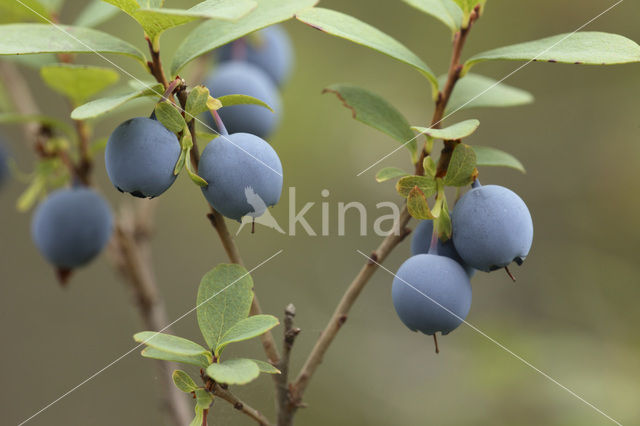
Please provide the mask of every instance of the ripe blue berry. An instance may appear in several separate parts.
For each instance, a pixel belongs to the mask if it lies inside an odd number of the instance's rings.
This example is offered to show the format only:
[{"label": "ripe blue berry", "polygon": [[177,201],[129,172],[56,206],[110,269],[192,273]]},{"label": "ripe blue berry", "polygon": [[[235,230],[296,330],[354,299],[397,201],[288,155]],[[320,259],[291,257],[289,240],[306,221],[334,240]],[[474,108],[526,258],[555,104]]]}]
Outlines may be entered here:
[{"label": "ripe blue berry", "polygon": [[[422,220],[418,225],[413,232],[411,244],[411,255],[426,254],[429,252],[433,231],[433,220]],[[443,243],[439,238],[437,244],[437,254],[441,256],[445,256],[459,263],[468,275],[470,278],[475,274],[475,269],[466,264],[458,254],[451,239],[450,239]]]},{"label": "ripe blue berry", "polygon": [[276,85],[280,86],[288,79],[293,65],[293,50],[291,40],[286,31],[279,25],[273,25],[255,33],[255,37],[253,36],[245,37],[223,46],[217,50],[218,61],[223,62],[233,60],[243,60],[259,67],[269,75]]},{"label": "ripe blue berry", "polygon": [[173,172],[181,151],[180,145],[175,134],[166,129],[159,121],[150,118],[138,117],[126,121],[117,127],[109,138],[105,153],[105,160],[108,176],[116,188],[122,192],[126,192],[141,198],[150,198],[159,196],[171,186],[176,178]]},{"label": "ripe blue berry", "polygon": [[393,304],[398,315],[402,321],[409,329],[429,335],[440,332],[444,335],[458,327],[467,316],[471,305],[472,291],[468,276],[462,267],[455,261],[447,257],[430,254],[420,254],[411,257],[402,264],[393,280],[392,291]]},{"label": "ripe blue berry", "polygon": [[[240,61],[233,61],[222,63],[204,83],[215,97],[234,94],[248,95],[261,100],[273,108],[274,112],[257,105],[234,105],[221,108],[218,112],[229,133],[249,133],[264,138],[268,137],[275,129],[278,123],[281,109],[281,100],[276,86],[264,71],[254,65]],[[217,128],[212,118],[207,116],[208,123],[213,129]]]},{"label": "ripe blue berry", "polygon": [[472,267],[487,272],[505,267],[514,261],[521,265],[529,252],[533,238],[533,224],[528,208],[522,199],[512,191],[502,186],[489,185],[477,187],[469,191],[459,200],[454,209],[452,215],[453,242],[456,249],[463,260]]},{"label": "ripe blue berry", "polygon": [[86,264],[99,254],[107,243],[112,233],[113,223],[111,212],[108,204],[101,196],[91,189],[80,187],[58,190],[52,193],[38,206],[33,217],[31,227],[32,239],[39,250],[48,261],[59,268],[72,269]]},{"label": "ripe blue berry", "polygon": [[199,175],[208,182],[208,186],[201,189],[209,204],[225,216],[238,221],[244,216],[250,214],[255,217],[260,216],[267,207],[277,204],[281,195],[283,182],[281,162],[277,154],[267,142],[254,135],[243,133],[238,133],[219,137],[211,141],[202,152],[199,168]]}]

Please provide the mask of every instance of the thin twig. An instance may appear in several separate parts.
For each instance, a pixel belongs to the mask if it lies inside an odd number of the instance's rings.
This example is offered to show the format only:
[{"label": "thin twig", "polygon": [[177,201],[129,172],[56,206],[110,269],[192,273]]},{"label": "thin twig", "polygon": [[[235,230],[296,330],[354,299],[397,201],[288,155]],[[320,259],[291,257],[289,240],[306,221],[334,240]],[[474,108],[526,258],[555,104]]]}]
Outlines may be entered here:
[{"label": "thin twig", "polygon": [[245,414],[257,422],[261,426],[271,426],[269,420],[262,414],[257,410],[248,405],[241,400],[228,390],[217,384],[214,385],[213,394],[218,397],[228,402],[237,410]]},{"label": "thin twig", "polygon": [[277,367],[280,370],[281,374],[273,376],[276,380],[277,384],[278,418],[278,426],[290,424],[293,413],[291,406],[294,402],[289,387],[289,372],[291,351],[296,338],[301,331],[299,328],[294,327],[295,307],[292,303],[286,307],[284,314],[284,324],[283,347],[282,355]]},{"label": "thin twig", "polygon": [[[347,318],[350,310],[359,295],[377,269],[378,264],[383,262],[391,252],[410,232],[406,227],[411,218],[405,205],[401,213],[399,221],[394,228],[394,232],[387,236],[370,257],[376,262],[369,261],[362,268],[354,280],[352,281],[328,323],[318,339],[301,370],[296,380],[291,386],[291,391],[294,404],[290,407],[291,413],[289,423],[284,423],[278,426],[288,426],[292,424],[295,412],[302,402],[303,395],[313,375],[323,359],[324,355]],[[454,40],[453,52],[447,82],[438,96],[432,122],[432,127],[438,127],[442,119],[452,92],[460,76],[461,67],[460,62],[461,53],[472,24],[478,18],[477,9],[472,14],[469,26],[459,31]],[[416,165],[415,171],[416,175],[424,175],[423,161],[427,153],[423,148],[420,159]],[[437,169],[445,174],[448,166],[448,159]],[[440,162],[446,154],[447,145],[445,141],[445,146]]]}]

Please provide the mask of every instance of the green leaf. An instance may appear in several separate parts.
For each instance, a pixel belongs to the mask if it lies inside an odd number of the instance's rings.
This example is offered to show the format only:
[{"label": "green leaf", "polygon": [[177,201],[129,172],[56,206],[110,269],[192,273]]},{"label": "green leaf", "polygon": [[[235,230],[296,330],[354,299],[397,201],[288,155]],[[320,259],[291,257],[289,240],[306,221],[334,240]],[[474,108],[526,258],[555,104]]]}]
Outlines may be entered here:
[{"label": "green leaf", "polygon": [[278,320],[275,316],[262,314],[260,315],[254,315],[239,321],[233,326],[223,335],[215,349],[215,355],[219,357],[219,356],[223,350],[228,344],[251,339],[261,335],[270,330],[279,324]]},{"label": "green leaf", "polygon": [[147,62],[143,53],[134,46],[120,39],[106,33],[89,28],[66,26],[55,26],[47,24],[34,24],[22,23],[16,24],[0,25],[0,55],[36,54],[41,53],[109,53],[126,55],[137,60],[146,68]]},{"label": "green leaf", "polygon": [[160,350],[166,352],[187,356],[195,356],[207,353],[209,351],[200,345],[187,339],[167,334],[150,331],[143,331],[135,334],[133,337],[135,341]]},{"label": "green leaf", "polygon": [[0,60],[13,62],[20,65],[33,69],[38,70],[43,66],[59,62],[56,54],[46,53],[41,54],[21,55],[6,55],[1,57]]},{"label": "green leaf", "polygon": [[595,65],[604,65],[640,62],[640,46],[632,40],[620,35],[598,32],[578,32],[571,34],[562,34],[534,41],[503,47],[478,54],[469,59],[465,64],[463,73],[476,64],[480,62],[495,60],[505,60],[557,62],[561,63]]},{"label": "green leaf", "polygon": [[474,145],[472,147],[476,155],[476,166],[490,166],[509,167],[521,171],[522,173],[526,173],[525,168],[519,160],[510,154],[495,148]]},{"label": "green leaf", "polygon": [[281,374],[281,371],[275,367],[271,364],[267,362],[259,360],[251,359],[254,363],[256,363],[261,373],[272,374]]},{"label": "green leaf", "polygon": [[204,413],[202,408],[196,404],[195,409],[195,416],[194,418],[189,425],[190,426],[202,426],[204,417]]},{"label": "green leaf", "polygon": [[196,402],[197,406],[204,410],[209,408],[213,402],[213,396],[208,390],[201,388],[195,389]]},{"label": "green leaf", "polygon": [[199,327],[210,349],[217,347],[225,333],[238,322],[248,316],[253,297],[253,280],[245,268],[235,264],[220,264],[210,271],[203,277],[199,287],[197,298],[197,315]]},{"label": "green leaf", "polygon": [[157,104],[155,108],[156,119],[163,124],[168,130],[174,133],[177,133],[181,131],[186,127],[186,123],[182,115],[170,101],[162,101]]},{"label": "green leaf", "polygon": [[50,88],[70,98],[75,106],[84,102],[91,97],[118,81],[119,75],[115,70],[108,68],[81,65],[63,64],[56,64],[43,67],[40,71],[41,76]]},{"label": "green leaf", "polygon": [[471,13],[478,4],[481,7],[480,12],[481,13],[485,3],[486,3],[486,0],[452,0],[459,6],[463,13],[462,27],[464,28],[468,27],[470,17]]},{"label": "green leaf", "polygon": [[183,392],[188,393],[194,392],[198,387],[192,378],[185,372],[181,370],[175,370],[172,375],[173,381],[177,388]]},{"label": "green leaf", "polygon": [[321,8],[310,8],[296,14],[296,19],[321,31],[353,42],[380,52],[415,68],[430,81],[435,92],[438,86],[438,81],[431,69],[416,55],[398,41],[377,29],[351,16],[332,10]]},{"label": "green leaf", "polygon": [[127,1],[117,0],[104,0],[115,5],[121,4],[121,9],[134,18],[142,27],[145,33],[157,48],[157,43],[160,36],[164,31],[190,22],[199,19],[218,19],[232,21],[238,20],[253,10],[258,4],[252,0],[209,0],[203,1],[188,10],[148,7],[135,7],[132,0]]},{"label": "green leaf", "polygon": [[452,0],[402,0],[406,3],[417,9],[434,17],[450,28],[453,33],[457,32],[461,28],[463,17],[463,13],[459,6]]},{"label": "green leaf", "polygon": [[215,363],[207,367],[206,372],[209,377],[217,382],[232,385],[241,385],[249,383],[258,377],[260,373],[260,370],[258,366],[253,360],[244,358],[238,358],[225,361],[216,365]]},{"label": "green leaf", "polygon": [[430,210],[424,193],[416,186],[414,186],[409,193],[407,199],[407,208],[411,216],[419,220],[425,220],[434,219],[434,217]]},{"label": "green leaf", "polygon": [[468,145],[460,143],[455,148],[452,154],[446,175],[444,178],[444,184],[448,186],[456,186],[456,187],[468,185],[472,182],[474,173],[476,168],[476,156],[474,150]]},{"label": "green leaf", "polygon": [[438,234],[439,238],[444,242],[450,239],[452,234],[452,224],[450,215],[446,199],[446,196],[442,192],[442,206],[440,210],[439,214],[434,220],[434,225]]},{"label": "green leaf", "polygon": [[480,122],[474,119],[467,120],[442,129],[435,129],[413,126],[412,129],[418,132],[429,136],[435,139],[450,140],[457,140],[465,138],[474,133],[479,126]]},{"label": "green leaf", "polygon": [[82,11],[75,20],[74,25],[82,27],[95,27],[107,21],[119,13],[119,9],[116,7],[101,0],[91,0],[87,6]]},{"label": "green leaf", "polygon": [[260,0],[256,9],[243,18],[235,22],[213,21],[205,21],[193,30],[183,41],[177,49],[171,65],[171,75],[177,75],[185,65],[197,57],[225,44],[265,27],[290,19],[299,11],[313,6],[319,0]]},{"label": "green leaf", "polygon": [[382,169],[377,173],[375,178],[378,183],[381,183],[395,178],[400,177],[408,176],[409,174],[403,170],[399,168],[393,167],[387,167]]},{"label": "green leaf", "polygon": [[54,129],[59,129],[74,139],[76,134],[74,128],[67,123],[45,115],[37,114],[32,114],[26,115],[11,113],[0,114],[0,123],[4,124],[7,123],[17,124],[19,123],[36,122]]},{"label": "green leaf", "polygon": [[75,120],[84,120],[97,117],[109,112],[130,101],[137,98],[150,96],[161,97],[163,92],[162,85],[157,84],[149,88],[141,87],[136,90],[121,94],[98,99],[91,101],[74,109],[71,114],[71,118]]},{"label": "green leaf", "polygon": [[[510,107],[532,103],[534,99],[533,95],[524,90],[501,83],[493,79],[476,74],[469,73],[463,78],[458,81],[449,100],[445,113],[448,114],[452,112],[471,108],[490,107]],[[448,79],[446,75],[439,77],[441,84]]]},{"label": "green leaf", "polygon": [[203,86],[195,86],[189,93],[185,106],[185,110],[188,117],[195,117],[204,112],[208,111],[207,103],[210,96],[209,89]]},{"label": "green leaf", "polygon": [[437,190],[436,183],[434,179],[430,177],[424,176],[407,176],[402,178],[397,182],[396,187],[397,192],[404,197],[408,197],[412,189],[416,186],[421,190],[425,197],[429,197],[436,194]]},{"label": "green leaf", "polygon": [[437,171],[437,167],[432,157],[431,156],[427,156],[423,161],[423,167],[425,176],[430,177],[435,179],[435,176]]},{"label": "green leaf", "polygon": [[333,93],[338,97],[345,107],[351,110],[353,118],[390,136],[397,141],[405,145],[409,150],[412,156],[414,163],[417,159],[418,151],[418,147],[416,139],[410,128],[409,122],[397,109],[382,97],[374,93],[360,87],[348,84],[333,84],[324,89],[322,93]]},{"label": "green leaf", "polygon": [[224,107],[243,104],[258,105],[270,110],[272,112],[274,112],[272,108],[267,104],[261,100],[251,96],[239,94],[234,94],[230,95],[227,95],[217,98]]},{"label": "green leaf", "polygon": [[211,354],[206,354],[194,356],[186,356],[164,351],[151,347],[147,347],[140,353],[143,357],[181,363],[198,366],[198,367],[205,368],[212,363],[212,359],[208,358]]}]

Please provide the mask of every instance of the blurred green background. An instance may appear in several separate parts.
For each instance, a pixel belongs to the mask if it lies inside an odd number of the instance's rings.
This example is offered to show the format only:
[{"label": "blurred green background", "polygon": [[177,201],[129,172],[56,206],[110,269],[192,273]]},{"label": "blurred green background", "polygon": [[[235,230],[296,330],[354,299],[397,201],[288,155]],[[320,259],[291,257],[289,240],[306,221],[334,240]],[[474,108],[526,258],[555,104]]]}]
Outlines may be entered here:
[{"label": "blurred green background", "polygon": [[[640,424],[640,338],[638,333],[640,285],[640,204],[636,199],[640,177],[640,65],[601,67],[530,64],[506,82],[533,92],[536,103],[508,110],[490,109],[465,111],[450,119],[479,118],[482,125],[468,143],[499,147],[517,156],[527,166],[527,175],[506,169],[480,169],[482,182],[506,185],[520,194],[532,212],[535,229],[534,247],[524,267],[514,269],[519,281],[514,285],[504,273],[477,273],[473,280],[474,300],[468,321],[623,424]],[[297,205],[316,202],[306,218],[319,230],[321,190],[330,190],[332,237],[309,237],[299,228],[295,238],[259,227],[253,236],[246,229],[236,238],[249,268],[283,248],[285,252],[253,274],[264,311],[280,316],[289,301],[298,307],[297,324],[302,330],[293,353],[293,371],[297,371],[345,289],[364,261],[356,250],[370,252],[381,239],[373,235],[361,238],[356,214],[349,215],[346,237],[337,237],[337,202],[361,201],[370,208],[369,230],[376,216],[375,203],[391,200],[401,203],[391,184],[375,184],[373,170],[358,178],[354,175],[397,146],[396,142],[356,122],[333,96],[320,93],[330,83],[351,82],[384,95],[416,125],[427,125],[432,112],[428,82],[414,70],[377,53],[315,31],[295,21],[284,24],[295,42],[297,61],[294,76],[284,90],[284,121],[271,141],[281,156],[285,171],[285,187],[297,187]],[[298,425],[606,425],[607,419],[466,325],[440,340],[441,354],[435,355],[431,339],[408,331],[396,317],[390,298],[391,275],[379,270],[363,293],[314,378],[305,399],[309,407],[299,412]],[[13,206],[24,185],[14,181],[0,191],[0,332],[3,371],[0,398],[3,424],[16,424],[133,347],[132,334],[142,329],[128,290],[109,265],[105,255],[75,275],[66,291],[58,287],[51,269],[38,254],[29,237],[30,214],[18,214]],[[205,216],[206,205],[198,189],[183,176],[160,200],[154,244],[155,270],[172,319],[194,306],[200,276],[226,258]],[[153,363],[134,352],[30,422],[34,425],[164,424]],[[573,30],[612,5],[614,1],[579,0],[489,1],[485,15],[473,30],[465,54]],[[437,73],[444,73],[449,62],[450,34],[446,27],[397,0],[325,0],[321,5],[350,13],[394,36],[423,58]],[[640,42],[640,2],[625,1],[585,29],[619,33]],[[266,375],[247,387],[234,390],[248,402],[273,418],[272,381]],[[62,118],[67,116],[64,99],[44,88],[36,72],[25,70],[43,110]],[[145,48],[142,33],[133,20],[122,14],[99,27]],[[35,160],[17,127],[2,127],[21,170],[32,170]],[[149,115],[150,103],[113,114],[97,123],[96,136],[106,136],[119,122],[134,115]],[[222,402],[214,404],[211,425],[248,425],[253,423]],[[100,155],[96,167],[97,183],[114,208],[128,199],[109,185]],[[521,64],[498,62],[478,65],[474,72],[500,79]],[[184,26],[162,36],[165,63],[191,26]],[[174,333],[199,340],[194,314],[176,324]],[[60,21],[71,22],[86,2],[67,1]],[[394,271],[409,254],[408,240],[385,263]],[[263,356],[257,341],[231,348],[229,352]],[[286,191],[272,215],[286,224],[288,199]],[[404,150],[385,160],[384,165],[410,167]],[[109,57],[141,76],[142,69],[131,60]],[[97,56],[79,55],[78,62],[105,65]],[[169,7],[188,7],[195,1],[166,0]]]}]

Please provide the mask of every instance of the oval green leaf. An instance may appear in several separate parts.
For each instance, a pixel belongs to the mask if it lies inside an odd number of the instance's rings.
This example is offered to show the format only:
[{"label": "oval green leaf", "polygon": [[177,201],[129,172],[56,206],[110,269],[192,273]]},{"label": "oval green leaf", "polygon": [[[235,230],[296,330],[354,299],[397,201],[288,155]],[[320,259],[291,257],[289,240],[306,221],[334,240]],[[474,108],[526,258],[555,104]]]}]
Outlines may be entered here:
[{"label": "oval green leaf", "polygon": [[248,317],[238,322],[228,330],[220,340],[215,349],[216,356],[219,356],[223,350],[228,344],[248,340],[261,335],[270,330],[279,324],[278,320],[275,316],[262,314]]},{"label": "oval green leaf", "polygon": [[125,55],[134,58],[146,68],[147,62],[145,56],[141,51],[131,44],[104,32],[88,28],[45,24],[23,23],[17,24],[0,25],[0,55],[10,55],[52,53],[109,53]]},{"label": "oval green leaf", "polygon": [[183,41],[177,49],[171,65],[171,72],[174,76],[188,63],[194,59],[214,49],[260,29],[292,18],[298,12],[316,4],[319,0],[260,0],[257,8],[243,18],[235,22],[215,21],[205,21],[193,30]]},{"label": "oval green leaf", "polygon": [[252,359],[253,362],[256,363],[261,373],[272,374],[281,374],[281,371],[269,363],[264,361]]},{"label": "oval green leaf", "polygon": [[[522,105],[531,103],[535,100],[532,94],[524,90],[510,86],[487,77],[471,73],[467,73],[465,77],[459,80],[456,85],[448,102],[445,114],[449,114],[455,112],[465,109],[487,107],[509,107]],[[439,77],[441,84],[446,81],[447,75]]]},{"label": "oval green leaf", "polygon": [[237,359],[231,359],[218,364],[213,364],[207,367],[206,372],[208,376],[217,382],[232,385],[242,385],[251,382],[259,376],[260,370],[257,364],[252,360],[244,358]]},{"label": "oval green leaf", "polygon": [[472,146],[477,158],[477,166],[492,166],[512,168],[526,174],[526,171],[522,163],[512,155],[498,149],[484,146]]},{"label": "oval green leaf", "polygon": [[414,188],[416,186],[421,190],[425,197],[429,197],[436,194],[437,190],[436,182],[433,178],[425,176],[407,176],[402,178],[397,182],[396,187],[397,192],[405,198],[409,196],[409,194]]},{"label": "oval green leaf", "polygon": [[141,353],[142,356],[147,358],[156,359],[192,365],[204,368],[211,364],[212,360],[208,358],[209,353],[195,356],[186,356],[164,351],[150,347],[146,347]]},{"label": "oval green leaf", "polygon": [[640,46],[635,42],[621,35],[599,32],[579,32],[568,34],[562,34],[538,40],[518,44],[495,49],[475,55],[466,62],[463,73],[477,63],[492,60],[538,61],[593,65],[607,65],[640,62]]},{"label": "oval green leaf", "polygon": [[194,392],[198,387],[192,378],[185,372],[181,370],[175,370],[172,374],[173,381],[177,388],[183,392],[188,393]]},{"label": "oval green leaf", "polygon": [[208,350],[200,345],[187,339],[167,334],[151,331],[138,332],[133,337],[135,341],[157,349],[166,352],[187,356],[197,356],[208,352]]},{"label": "oval green leaf", "polygon": [[382,97],[372,92],[360,87],[349,84],[333,84],[324,89],[322,93],[331,93],[335,94],[345,107],[351,110],[353,118],[386,134],[407,147],[411,153],[414,163],[417,159],[417,155],[418,147],[416,139],[410,128],[409,122],[395,107]]},{"label": "oval green leaf", "polygon": [[97,99],[82,105],[74,109],[71,114],[71,118],[77,120],[84,120],[97,117],[107,113],[117,108],[134,99],[151,96],[161,98],[163,91],[162,85],[157,84],[149,88],[145,87],[139,87],[138,89],[125,93]]},{"label": "oval green leaf", "polygon": [[399,168],[393,167],[387,167],[382,169],[377,173],[375,178],[378,183],[382,183],[395,178],[400,177],[408,176],[409,174],[403,170]]},{"label": "oval green leaf", "polygon": [[310,8],[296,14],[296,19],[312,27],[328,34],[336,36],[375,50],[411,66],[415,68],[430,81],[435,92],[438,86],[438,81],[431,69],[420,58],[398,41],[374,27],[367,24],[351,16],[332,10],[321,8]]},{"label": "oval green leaf", "polygon": [[444,178],[444,184],[448,186],[454,186],[456,187],[468,185],[472,182],[474,173],[476,168],[476,156],[474,150],[468,145],[459,143],[455,148],[452,154],[448,168],[447,173]]},{"label": "oval green leaf", "polygon": [[197,297],[197,316],[200,329],[205,340],[210,348],[216,348],[227,331],[237,323],[248,316],[253,298],[253,280],[245,268],[239,265],[231,264],[222,264],[217,266],[205,275],[200,284]]},{"label": "oval green leaf", "polygon": [[450,140],[457,140],[465,138],[469,136],[475,132],[479,126],[480,122],[474,119],[470,119],[442,129],[436,129],[414,126],[410,128],[415,131],[435,139]]},{"label": "oval green leaf", "polygon": [[275,111],[267,104],[261,100],[251,96],[239,94],[234,94],[230,95],[225,95],[217,98],[224,108],[225,107],[236,105],[256,105],[261,106],[273,112]]},{"label": "oval green leaf", "polygon": [[419,220],[428,220],[435,219],[429,207],[424,193],[420,190],[418,186],[414,186],[409,193],[407,199],[407,208],[411,216]]}]

